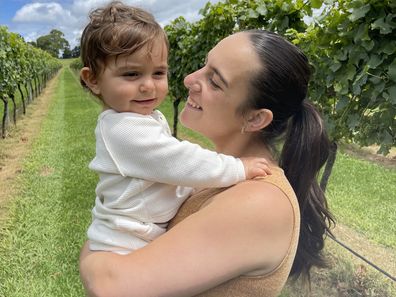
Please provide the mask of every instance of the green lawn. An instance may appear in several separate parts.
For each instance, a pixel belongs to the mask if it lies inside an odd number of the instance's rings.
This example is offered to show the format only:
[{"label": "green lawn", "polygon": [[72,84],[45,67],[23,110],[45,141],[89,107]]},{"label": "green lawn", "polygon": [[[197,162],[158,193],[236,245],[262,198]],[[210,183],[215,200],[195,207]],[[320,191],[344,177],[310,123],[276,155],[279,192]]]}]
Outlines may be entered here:
[{"label": "green lawn", "polygon": [[[79,250],[85,239],[85,233],[90,220],[90,210],[93,205],[96,176],[86,168],[94,153],[94,128],[100,108],[81,88],[75,75],[66,66],[60,75],[55,94],[47,117],[43,124],[41,133],[24,163],[24,167],[18,182],[19,194],[12,203],[8,223],[0,227],[0,296],[10,297],[63,296],[84,296],[78,274],[78,262]],[[328,193],[330,204],[339,222],[344,223],[364,233],[369,240],[395,247],[396,240],[395,223],[396,219],[395,204],[396,169],[385,169],[376,165],[339,154],[328,189]],[[196,134],[180,128],[179,136],[195,140]],[[171,103],[167,100],[160,109],[171,119]],[[198,141],[210,146],[202,137]]]},{"label": "green lawn", "polygon": [[339,153],[332,173],[327,191],[330,206],[338,221],[349,226],[363,234],[371,240],[389,247],[396,247],[396,168],[391,169],[371,163],[372,162],[357,159],[343,153]]}]

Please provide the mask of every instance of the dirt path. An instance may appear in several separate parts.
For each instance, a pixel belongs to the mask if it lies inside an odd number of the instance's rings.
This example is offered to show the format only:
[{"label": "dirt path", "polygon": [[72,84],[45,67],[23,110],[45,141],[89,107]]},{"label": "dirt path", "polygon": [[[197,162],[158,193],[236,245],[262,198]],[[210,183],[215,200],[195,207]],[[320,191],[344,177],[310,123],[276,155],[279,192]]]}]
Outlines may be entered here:
[{"label": "dirt path", "polygon": [[22,170],[22,164],[24,159],[30,151],[31,146],[35,139],[39,134],[42,122],[46,115],[59,78],[59,72],[52,80],[48,82],[45,89],[32,103],[27,106],[26,114],[19,118],[15,127],[11,127],[7,132],[7,137],[4,139],[0,139],[0,222],[6,218],[7,203],[16,193],[16,179],[18,175]]}]

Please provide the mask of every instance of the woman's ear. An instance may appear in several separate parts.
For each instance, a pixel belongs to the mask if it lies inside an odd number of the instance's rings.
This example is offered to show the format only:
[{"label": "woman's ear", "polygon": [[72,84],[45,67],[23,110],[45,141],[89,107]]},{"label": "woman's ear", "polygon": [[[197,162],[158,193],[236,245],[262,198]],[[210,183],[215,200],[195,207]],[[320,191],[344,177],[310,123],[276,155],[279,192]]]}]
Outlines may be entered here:
[{"label": "woman's ear", "polygon": [[261,109],[257,110],[254,110],[250,112],[245,122],[244,131],[249,132],[253,132],[258,131],[266,127],[272,122],[273,118],[273,114],[271,110],[267,109]]},{"label": "woman's ear", "polygon": [[84,82],[88,88],[92,91],[93,94],[98,95],[100,94],[100,90],[97,78],[95,76],[90,69],[90,68],[87,67],[83,67],[80,72],[80,77]]}]

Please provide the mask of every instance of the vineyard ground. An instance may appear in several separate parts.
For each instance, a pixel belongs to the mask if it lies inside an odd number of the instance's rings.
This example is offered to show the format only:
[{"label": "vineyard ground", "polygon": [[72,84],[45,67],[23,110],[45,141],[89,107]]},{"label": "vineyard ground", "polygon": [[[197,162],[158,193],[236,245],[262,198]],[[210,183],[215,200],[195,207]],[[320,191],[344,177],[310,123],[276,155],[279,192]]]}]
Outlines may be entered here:
[{"label": "vineyard ground", "polygon": [[391,149],[388,155],[384,156],[380,154],[377,154],[379,147],[374,145],[369,147],[365,147],[361,148],[356,145],[352,144],[340,144],[340,150],[350,155],[379,164],[380,165],[389,168],[396,168],[396,148]]},{"label": "vineyard ground", "polygon": [[6,138],[0,140],[0,185],[8,185],[1,188],[0,195],[0,222],[5,219],[6,215],[7,202],[12,198],[16,187],[15,181],[22,169],[22,161],[29,151],[31,145],[39,133],[42,121],[47,113],[50,101],[52,99],[55,88],[56,82],[58,80],[59,74],[58,74],[48,83],[46,88],[43,91],[28,107],[26,111],[26,114],[19,117],[16,125],[8,128]]},{"label": "vineyard ground", "polygon": [[[58,77],[58,75],[50,81],[44,91],[28,108],[27,113],[17,122],[17,126],[11,129],[7,138],[0,141],[0,185],[8,185],[1,187],[0,196],[0,222],[7,219],[7,204],[13,197],[17,189],[17,182],[18,176],[23,170],[22,165],[23,159],[29,152],[31,145],[39,134],[41,124],[47,113],[50,101],[52,99]],[[396,275],[396,267],[391,263],[396,263],[396,252],[391,249],[382,247],[371,243],[367,244],[363,234],[357,232],[345,226],[339,224],[336,231],[336,235],[351,246],[358,247],[360,252],[366,257],[373,261],[393,275]],[[369,148],[361,150],[353,146],[342,146],[341,150],[362,158],[378,163],[387,167],[395,168],[396,164],[396,151],[392,150],[390,155],[386,157],[375,155],[375,148]],[[332,243],[330,249],[339,249]],[[319,283],[322,280],[317,279]]]}]

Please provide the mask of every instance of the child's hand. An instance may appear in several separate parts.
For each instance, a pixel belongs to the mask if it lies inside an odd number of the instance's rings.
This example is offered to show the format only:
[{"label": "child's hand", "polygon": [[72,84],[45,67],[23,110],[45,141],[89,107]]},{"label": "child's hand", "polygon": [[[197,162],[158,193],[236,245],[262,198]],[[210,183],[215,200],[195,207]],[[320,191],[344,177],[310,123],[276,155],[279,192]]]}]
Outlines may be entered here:
[{"label": "child's hand", "polygon": [[246,180],[254,178],[258,176],[265,176],[270,175],[272,174],[269,168],[269,164],[265,158],[249,157],[243,157],[245,158],[240,158],[243,163],[245,170]]}]

